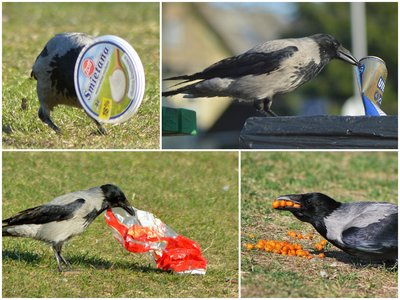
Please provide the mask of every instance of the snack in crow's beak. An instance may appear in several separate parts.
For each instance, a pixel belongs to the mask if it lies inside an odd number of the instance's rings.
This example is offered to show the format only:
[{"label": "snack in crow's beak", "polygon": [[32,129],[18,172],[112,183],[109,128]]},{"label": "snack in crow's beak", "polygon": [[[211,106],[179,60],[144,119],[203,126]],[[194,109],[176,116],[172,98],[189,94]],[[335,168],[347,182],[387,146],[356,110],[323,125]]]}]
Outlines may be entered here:
[{"label": "snack in crow's beak", "polygon": [[272,206],[274,209],[283,208],[291,207],[295,208],[299,208],[301,207],[300,204],[294,202],[289,200],[281,200],[277,199],[272,202]]},{"label": "snack in crow's beak", "polygon": [[278,209],[276,208],[280,207],[280,201],[276,200],[275,199],[272,203],[272,207],[275,209]]},{"label": "snack in crow's beak", "polygon": [[285,206],[291,207],[294,206],[294,203],[290,201],[285,201]]}]

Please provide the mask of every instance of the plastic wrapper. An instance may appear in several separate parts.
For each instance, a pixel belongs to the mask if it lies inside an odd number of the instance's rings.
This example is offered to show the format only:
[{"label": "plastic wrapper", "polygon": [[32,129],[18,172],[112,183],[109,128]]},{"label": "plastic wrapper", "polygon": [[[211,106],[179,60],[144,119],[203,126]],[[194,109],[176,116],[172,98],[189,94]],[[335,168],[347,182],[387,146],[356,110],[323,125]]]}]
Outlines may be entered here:
[{"label": "plastic wrapper", "polygon": [[387,75],[387,71],[385,63],[382,59],[372,56],[368,56],[363,58],[359,61],[359,66],[356,73],[365,111],[365,114],[369,116],[386,116],[386,113],[382,111],[381,106]]},{"label": "plastic wrapper", "polygon": [[204,275],[206,272],[206,267],[207,261],[202,255],[200,246],[195,242],[177,233],[167,225],[157,218],[151,213],[133,208],[135,212],[135,216],[129,215],[125,210],[118,208],[115,208],[106,210],[105,217],[107,224],[112,228],[114,236],[123,247],[130,252],[137,253],[148,253],[159,269],[170,270],[180,274],[193,274]]}]

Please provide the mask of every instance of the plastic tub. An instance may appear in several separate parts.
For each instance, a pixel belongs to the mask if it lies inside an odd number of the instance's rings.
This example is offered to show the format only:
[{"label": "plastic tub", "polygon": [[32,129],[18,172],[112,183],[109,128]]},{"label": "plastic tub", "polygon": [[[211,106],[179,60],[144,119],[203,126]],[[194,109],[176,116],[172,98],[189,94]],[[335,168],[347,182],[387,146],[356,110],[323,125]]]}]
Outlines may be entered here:
[{"label": "plastic tub", "polygon": [[131,45],[121,38],[111,35],[106,35],[95,38],[93,43],[83,48],[79,56],[75,65],[74,78],[75,88],[79,101],[86,112],[92,117],[100,122],[111,123],[120,123],[127,120],[136,113],[143,99],[145,84],[145,78],[143,66],[138,55]]}]

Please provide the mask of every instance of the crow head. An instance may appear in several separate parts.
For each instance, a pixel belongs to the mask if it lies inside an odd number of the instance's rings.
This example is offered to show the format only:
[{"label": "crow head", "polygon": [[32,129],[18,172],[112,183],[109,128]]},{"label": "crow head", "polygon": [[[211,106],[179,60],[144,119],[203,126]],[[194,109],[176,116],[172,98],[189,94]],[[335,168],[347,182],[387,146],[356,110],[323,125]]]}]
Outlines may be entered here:
[{"label": "crow head", "polygon": [[314,225],[325,217],[331,214],[334,210],[338,208],[341,204],[328,196],[321,193],[309,193],[305,194],[295,194],[280,196],[275,201],[279,201],[280,205],[276,207],[274,206],[276,209],[285,210],[292,212],[295,217],[304,222],[310,223]]},{"label": "crow head", "polygon": [[112,184],[106,184],[99,187],[102,189],[104,196],[104,201],[106,208],[120,207],[126,211],[131,215],[135,215],[135,213],[133,209],[130,205],[124,194],[119,187],[116,186]]},{"label": "crow head", "polygon": [[343,47],[333,36],[326,34],[317,34],[310,37],[318,43],[320,50],[321,60],[327,62],[335,58],[340,59],[353,65],[358,65],[359,63],[357,59],[352,55],[350,51]]}]

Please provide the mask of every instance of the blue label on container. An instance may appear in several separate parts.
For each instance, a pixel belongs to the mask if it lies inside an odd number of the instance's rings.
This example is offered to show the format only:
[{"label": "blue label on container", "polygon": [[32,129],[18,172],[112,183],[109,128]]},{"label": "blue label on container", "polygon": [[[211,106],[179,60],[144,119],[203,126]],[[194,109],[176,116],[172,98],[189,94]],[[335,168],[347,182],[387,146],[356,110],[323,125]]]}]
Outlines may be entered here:
[{"label": "blue label on container", "polygon": [[382,79],[382,75],[378,80],[377,84],[377,88],[383,93],[384,93],[385,86],[385,82],[383,78]]},{"label": "blue label on container", "polygon": [[363,93],[361,94],[362,98],[366,115],[369,116],[385,116],[386,114],[378,107]]}]

